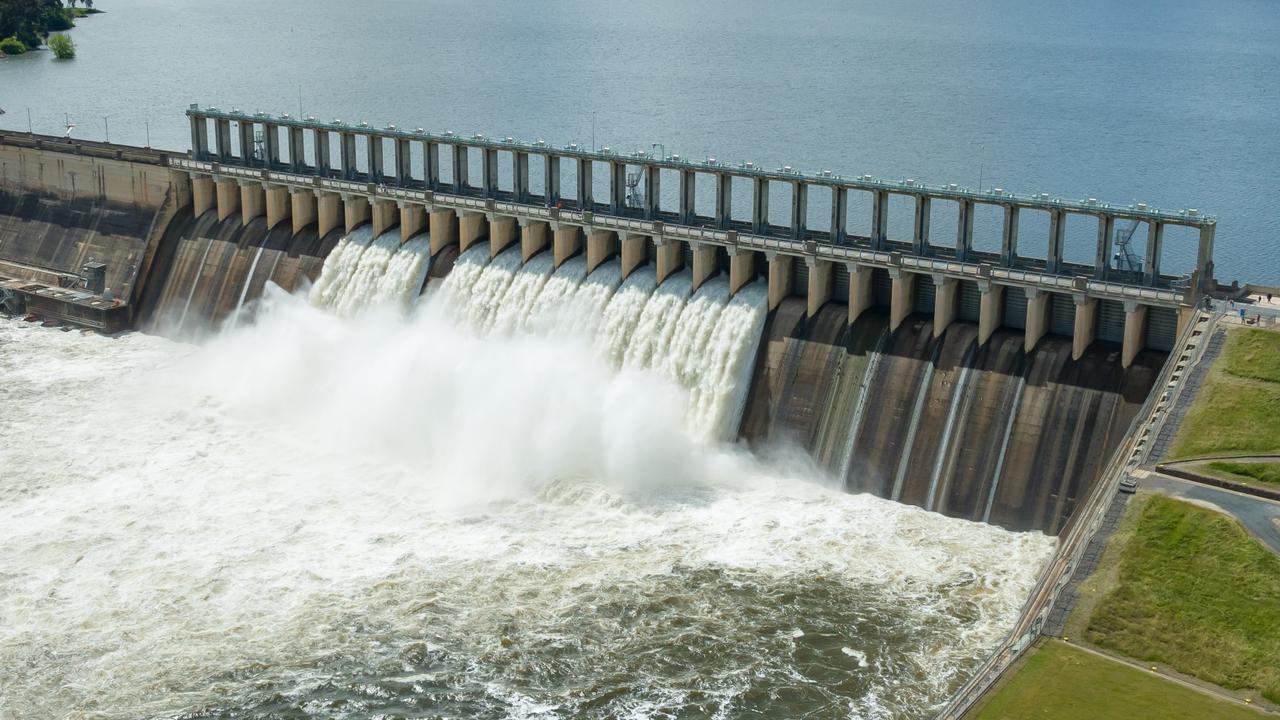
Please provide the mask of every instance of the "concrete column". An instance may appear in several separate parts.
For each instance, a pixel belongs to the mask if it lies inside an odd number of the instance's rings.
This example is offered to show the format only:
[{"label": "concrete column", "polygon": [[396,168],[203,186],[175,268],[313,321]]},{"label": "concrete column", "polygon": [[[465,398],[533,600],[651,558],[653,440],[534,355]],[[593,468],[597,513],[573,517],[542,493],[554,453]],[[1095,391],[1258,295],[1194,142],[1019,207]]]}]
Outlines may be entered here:
[{"label": "concrete column", "polygon": [[529,181],[530,173],[528,153],[516,151],[512,153],[513,175],[513,194],[516,202],[525,203],[529,202]]},{"label": "concrete column", "polygon": [[1049,273],[1059,273],[1062,269],[1062,265],[1065,240],[1066,212],[1059,210],[1050,211],[1050,219],[1049,242],[1046,257],[1046,268]]},{"label": "concrete column", "polygon": [[848,321],[851,325],[872,305],[873,293],[873,271],[871,267],[861,266],[855,263],[847,263],[849,275]]},{"label": "concrete column", "polygon": [[349,233],[356,227],[370,221],[370,207],[368,199],[362,196],[344,195],[343,199],[345,232]]},{"label": "concrete column", "polygon": [[731,220],[732,206],[732,175],[723,172],[715,174],[716,182],[716,225],[722,229],[727,228]]},{"label": "concrete column", "polygon": [[730,294],[735,294],[744,286],[750,283],[754,278],[754,251],[736,247],[728,247],[730,271]]},{"label": "concrete column", "polygon": [[1125,313],[1125,320],[1122,350],[1122,369],[1130,367],[1137,355],[1145,346],[1146,332],[1147,306],[1139,304],[1133,301],[1125,301],[1124,305]]},{"label": "concrete column", "polygon": [[580,157],[577,161],[577,192],[576,199],[581,209],[590,210],[594,207],[593,186],[593,160]]},{"label": "concrete column", "polygon": [[614,231],[593,230],[588,233],[587,242],[586,260],[588,273],[617,253],[617,236]]},{"label": "concrete column", "polygon": [[1198,243],[1196,275],[1197,273],[1200,286],[1199,290],[1203,293],[1211,292],[1215,289],[1214,268],[1213,256],[1215,239],[1216,224],[1208,224],[1200,228]]},{"label": "concrete column", "polygon": [[554,264],[557,268],[566,261],[580,252],[582,244],[583,231],[580,227],[569,225],[563,225],[554,230],[553,245]]},{"label": "concrete column", "polygon": [[371,215],[372,230],[375,238],[396,226],[399,220],[399,210],[394,202],[382,200],[372,202]]},{"label": "concrete column", "polygon": [[1105,280],[1110,266],[1113,249],[1113,241],[1115,217],[1103,214],[1099,216],[1094,274],[1095,279]]},{"label": "concrete column", "polygon": [[267,223],[268,229],[275,227],[277,224],[290,217],[291,207],[290,193],[288,186],[272,185],[264,185]]},{"label": "concrete column", "polygon": [[924,256],[928,254],[928,243],[931,214],[931,200],[928,196],[921,195],[915,197],[913,251],[916,255]]},{"label": "concrete column", "polygon": [[792,268],[793,257],[772,252],[765,252],[769,267],[768,286],[768,302],[770,310],[776,309],[783,299],[791,294],[793,277]]},{"label": "concrete column", "polygon": [[975,208],[975,203],[971,200],[962,200],[958,202],[959,208],[956,249],[956,256],[959,261],[967,261],[972,249]]},{"label": "concrete column", "polygon": [[487,238],[489,234],[488,222],[483,213],[473,212],[464,212],[458,219],[459,251],[464,252],[472,245]]},{"label": "concrete column", "polygon": [[614,214],[622,214],[626,208],[626,196],[627,192],[626,181],[626,163],[613,160],[610,164],[610,211]]},{"label": "concrete column", "polygon": [[703,243],[692,243],[692,270],[693,286],[695,290],[716,272],[716,246]]},{"label": "concrete column", "polygon": [[401,240],[403,242],[420,233],[427,227],[427,216],[425,207],[413,204],[402,202],[398,203]]},{"label": "concrete column", "polygon": [[1003,303],[1004,287],[993,283],[988,280],[979,280],[979,288],[981,292],[980,299],[979,325],[978,340],[980,346],[985,345],[995,330],[1000,327],[1003,313]]},{"label": "concrete column", "polygon": [[934,275],[932,279],[935,286],[933,337],[940,337],[955,319],[957,312],[958,281],[954,278],[938,275]]},{"label": "concrete column", "polygon": [[[547,247],[548,243],[549,227],[547,223],[542,221],[522,220],[520,224],[521,232],[521,252],[522,262],[526,262]],[[560,262],[556,262],[557,267]]]},{"label": "concrete column", "polygon": [[1151,220],[1148,224],[1148,237],[1143,268],[1143,282],[1147,285],[1156,285],[1159,280],[1163,241],[1164,223]]},{"label": "concrete column", "polygon": [[807,230],[807,210],[808,185],[800,181],[792,183],[791,233],[793,238],[803,239]]},{"label": "concrete column", "polygon": [[459,233],[459,223],[456,215],[452,209],[433,210],[429,213],[428,224],[430,236],[430,252],[433,256],[446,246],[458,243]]},{"label": "concrete column", "polygon": [[624,280],[628,276],[638,267],[645,263],[648,238],[642,235],[626,234],[621,237],[621,276]]},{"label": "concrete column", "polygon": [[761,177],[753,180],[753,232],[757,234],[766,234],[769,224],[769,182]]},{"label": "concrete column", "polygon": [[1191,305],[1180,305],[1177,310],[1177,331],[1180,337],[1185,330],[1188,324],[1194,320],[1197,314],[1196,308]]},{"label": "concrete column", "polygon": [[545,202],[548,207],[555,205],[561,199],[561,157],[549,153],[544,156],[544,194]]},{"label": "concrete column", "polygon": [[832,203],[831,208],[832,212],[829,231],[831,242],[842,243],[847,237],[847,223],[848,189],[841,187],[832,187]]},{"label": "concrete column", "polygon": [[409,140],[402,138],[396,138],[393,145],[394,149],[395,180],[398,185],[403,186],[409,183],[412,179],[412,167],[411,144]]},{"label": "concrete column", "polygon": [[313,128],[313,153],[315,161],[314,170],[316,176],[327,177],[332,173],[331,151],[328,131]]},{"label": "concrete column", "polygon": [[199,217],[216,206],[216,195],[215,184],[212,178],[199,176],[191,178],[191,183],[193,215]]},{"label": "concrete column", "polygon": [[343,224],[343,204],[341,198],[338,194],[316,191],[316,219],[318,236],[322,238],[336,228]]},{"label": "concrete column", "polygon": [[833,284],[832,279],[832,262],[812,257],[806,257],[805,261],[808,267],[807,310],[807,314],[810,318],[815,317],[817,313],[831,298]]},{"label": "concrete column", "polygon": [[[496,256],[505,249],[516,242],[517,238],[521,239],[523,248],[523,234],[517,222],[516,218],[493,215],[486,220],[482,215],[478,222],[488,226],[487,227],[491,258]],[[543,235],[545,245],[545,231]]]},{"label": "concrete column", "polygon": [[247,226],[251,220],[265,214],[265,192],[261,183],[253,182],[248,182],[240,186],[240,204],[242,224]]},{"label": "concrete column", "polygon": [[693,224],[696,213],[695,202],[697,173],[692,170],[681,170],[679,190],[680,222],[684,224]]},{"label": "concrete column", "polygon": [[1032,352],[1039,340],[1043,337],[1047,330],[1050,294],[1040,289],[1030,288],[1025,291],[1026,299],[1026,314],[1024,344],[1024,351],[1028,353]]},{"label": "concrete column", "polygon": [[290,189],[290,216],[292,220],[292,231],[295,235],[308,225],[317,221],[317,201],[314,191],[298,188]]},{"label": "concrete column", "polygon": [[1019,207],[1010,205],[1004,207],[1002,235],[1001,264],[1006,267],[1011,267],[1016,263],[1017,259],[1018,232],[1019,226]]},{"label": "concrete column", "polygon": [[240,192],[236,181],[232,179],[221,179],[216,182],[216,198],[219,222],[240,211]]},{"label": "concrete column", "polygon": [[482,165],[482,185],[485,197],[495,197],[498,189],[498,150],[491,148],[485,148],[481,151]]},{"label": "concrete column", "polygon": [[1092,344],[1096,337],[1096,322],[1098,302],[1096,298],[1091,298],[1083,293],[1075,293],[1073,297],[1075,306],[1072,359],[1077,361],[1082,357],[1086,349]]},{"label": "concrete column", "polygon": [[890,268],[889,272],[892,280],[892,285],[889,328],[891,332],[895,331],[912,312],[914,303],[914,284],[916,277],[913,273],[904,271],[899,268]]},{"label": "concrete column", "polygon": [[876,190],[872,192],[873,197],[871,239],[872,247],[879,250],[884,248],[887,242],[887,231],[889,199],[887,190]]},{"label": "concrete column", "polygon": [[655,256],[656,274],[658,283],[662,282],[670,275],[680,270],[683,264],[683,243],[671,240],[657,241]]},{"label": "concrete column", "polygon": [[645,191],[644,202],[645,218],[651,220],[656,218],[660,209],[660,169],[655,166],[647,166],[644,172]]}]

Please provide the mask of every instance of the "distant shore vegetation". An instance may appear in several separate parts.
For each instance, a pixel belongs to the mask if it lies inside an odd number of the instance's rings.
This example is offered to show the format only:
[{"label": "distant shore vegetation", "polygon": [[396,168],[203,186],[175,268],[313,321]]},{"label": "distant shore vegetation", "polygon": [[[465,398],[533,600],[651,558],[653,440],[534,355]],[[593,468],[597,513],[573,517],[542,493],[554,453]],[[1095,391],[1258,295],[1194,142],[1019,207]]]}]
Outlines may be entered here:
[{"label": "distant shore vegetation", "polygon": [[67,36],[58,34],[75,26],[75,19],[100,12],[94,5],[94,0],[43,0],[0,0],[0,54],[7,56],[20,54],[37,49],[46,43],[58,59],[67,59],[75,56],[74,42]]}]

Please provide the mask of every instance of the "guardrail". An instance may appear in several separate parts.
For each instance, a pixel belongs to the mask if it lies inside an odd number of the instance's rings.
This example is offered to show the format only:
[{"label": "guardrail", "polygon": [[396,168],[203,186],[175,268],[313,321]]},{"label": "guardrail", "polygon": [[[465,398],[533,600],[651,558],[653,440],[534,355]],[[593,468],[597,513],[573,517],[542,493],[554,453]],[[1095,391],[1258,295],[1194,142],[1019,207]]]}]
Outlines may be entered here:
[{"label": "guardrail", "polygon": [[[1100,479],[1060,537],[1059,549],[1041,574],[1013,629],[975,674],[948,702],[937,716],[937,720],[959,720],[977,704],[1038,636],[1054,605],[1071,578],[1091,540],[1102,526],[1106,513],[1123,477],[1143,462],[1156,426],[1166,410],[1170,407],[1171,386],[1180,387],[1186,373],[1175,380],[1173,375],[1196,330],[1203,331],[1205,339],[1212,332],[1215,317],[1210,315],[1207,327],[1200,327],[1205,314],[1197,313],[1182,331],[1158,378],[1129,428],[1124,441],[1113,456]],[[1203,342],[1197,348],[1203,350]]]}]

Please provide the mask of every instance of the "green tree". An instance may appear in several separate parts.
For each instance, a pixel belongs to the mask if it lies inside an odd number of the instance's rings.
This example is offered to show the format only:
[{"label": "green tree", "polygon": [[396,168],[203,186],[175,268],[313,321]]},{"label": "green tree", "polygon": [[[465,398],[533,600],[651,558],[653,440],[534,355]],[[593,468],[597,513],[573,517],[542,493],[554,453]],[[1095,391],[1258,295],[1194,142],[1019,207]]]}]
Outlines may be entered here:
[{"label": "green tree", "polygon": [[15,37],[29,48],[38,48],[43,38],[47,35],[49,21],[56,16],[66,19],[66,11],[59,0],[0,0],[0,37]]},{"label": "green tree", "polygon": [[56,33],[49,36],[47,43],[57,59],[71,59],[75,57],[76,49],[73,40],[65,34],[60,33]]},{"label": "green tree", "polygon": [[0,40],[0,53],[7,55],[20,55],[27,51],[26,45],[21,41],[14,37],[7,37]]}]

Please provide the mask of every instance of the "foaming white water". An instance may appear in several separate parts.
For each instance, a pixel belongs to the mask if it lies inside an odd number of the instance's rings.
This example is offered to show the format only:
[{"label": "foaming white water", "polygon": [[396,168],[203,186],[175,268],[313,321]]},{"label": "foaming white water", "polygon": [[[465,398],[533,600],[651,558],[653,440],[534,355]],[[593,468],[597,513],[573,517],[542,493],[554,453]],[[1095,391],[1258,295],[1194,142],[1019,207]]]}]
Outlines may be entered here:
[{"label": "foaming white water", "polygon": [[720,314],[698,362],[698,376],[690,385],[689,427],[698,428],[705,437],[725,440],[736,436],[750,387],[753,368],[768,311],[767,284],[763,281],[757,281],[740,289],[728,302]]},{"label": "foaming white water", "polygon": [[602,355],[615,367],[622,367],[626,352],[645,307],[657,286],[656,276],[652,268],[644,267],[632,272],[611,296],[600,321],[596,337],[596,346]]},{"label": "foaming white water", "polygon": [[484,243],[472,246],[458,256],[453,267],[440,285],[440,292],[436,302],[448,308],[449,315],[461,323],[466,318],[474,288],[490,261],[489,249]]},{"label": "foaming white water", "polygon": [[311,303],[319,307],[333,307],[349,283],[358,266],[361,256],[373,241],[372,228],[366,224],[353,229],[349,234],[340,239],[325,261],[318,277],[309,292]]},{"label": "foaming white water", "polygon": [[430,244],[430,236],[421,234],[402,244],[389,261],[386,270],[377,280],[369,305],[374,306],[388,304],[407,310],[417,299],[423,287],[431,265]]},{"label": "foaming white water", "polygon": [[542,252],[526,261],[515,273],[495,313],[489,330],[501,334],[507,334],[523,329],[527,323],[538,298],[554,269],[553,255],[549,252]]},{"label": "foaming white water", "polygon": [[388,266],[400,245],[400,236],[398,230],[392,230],[377,237],[364,250],[359,257],[355,267],[346,282],[337,288],[330,303],[322,306],[343,317],[353,317],[373,304],[379,283],[386,275]]},{"label": "foaming white water", "polygon": [[665,279],[647,300],[624,353],[623,364],[628,367],[639,368],[651,368],[656,355],[661,356],[669,346],[680,314],[692,290],[692,278],[688,272],[682,272]]},{"label": "foaming white water", "polygon": [[[429,306],[410,317],[375,310],[354,321],[323,312],[270,286],[255,321],[194,347],[136,333],[113,340],[0,321],[0,469],[0,609],[0,716],[164,718],[215,706],[234,716],[278,696],[301,706],[354,668],[353,691],[410,692],[398,676],[420,671],[488,716],[514,716],[525,699],[555,716],[626,715],[638,706],[684,707],[687,672],[701,671],[712,713],[733,714],[797,682],[855,689],[838,698],[840,710],[862,717],[916,717],[956,685],[1008,627],[1052,545],[1048,538],[969,523],[796,479],[731,450],[703,444],[683,430],[684,397],[652,372],[617,371],[585,343],[526,335],[477,337]],[[315,705],[313,713],[364,718],[378,713],[348,697],[345,706]],[[673,652],[704,658],[676,673],[649,662]],[[525,671],[529,666],[565,668],[573,688]],[[805,630],[774,637],[784,622]],[[831,641],[805,646],[805,633]],[[418,663],[420,645],[436,660]]]},{"label": "foaming white water", "polygon": [[700,375],[705,366],[702,355],[729,296],[727,280],[716,278],[699,287],[681,310],[672,330],[669,345],[666,351],[653,357],[650,365],[661,374],[679,385],[688,388],[697,384]]},{"label": "foaming white water", "polygon": [[528,329],[541,332],[572,331],[572,322],[578,319],[592,316],[592,309],[575,307],[578,290],[586,276],[586,259],[579,255],[565,261],[547,280],[535,300],[528,316],[528,321],[520,329]]},{"label": "foaming white water", "polygon": [[488,330],[500,310],[507,291],[521,265],[520,247],[510,247],[492,259],[481,271],[468,293],[461,292],[459,287],[451,286],[446,277],[446,289],[463,307],[462,316],[466,325],[476,331]]},{"label": "foaming white water", "polygon": [[571,302],[575,312],[565,318],[589,337],[596,337],[604,317],[607,306],[621,283],[621,269],[619,261],[613,260],[597,266],[578,286]]}]

